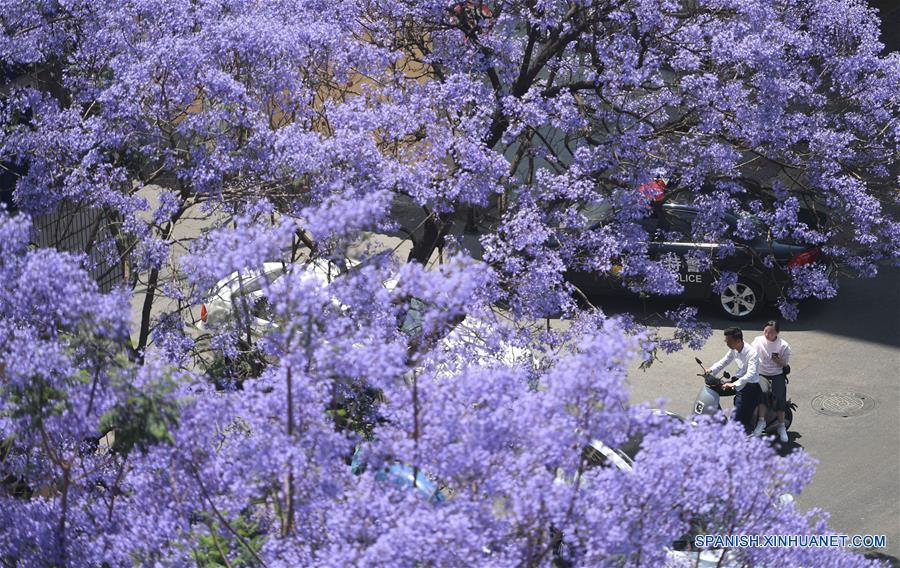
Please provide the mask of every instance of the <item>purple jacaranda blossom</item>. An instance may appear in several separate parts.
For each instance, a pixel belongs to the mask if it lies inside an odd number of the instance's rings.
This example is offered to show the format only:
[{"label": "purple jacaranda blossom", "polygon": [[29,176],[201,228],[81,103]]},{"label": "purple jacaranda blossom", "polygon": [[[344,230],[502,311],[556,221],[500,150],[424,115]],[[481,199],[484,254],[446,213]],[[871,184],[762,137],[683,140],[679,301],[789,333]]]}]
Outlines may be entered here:
[{"label": "purple jacaranda blossom", "polygon": [[[798,493],[811,481],[812,463],[801,451],[786,458],[714,421],[674,428],[646,409],[629,409],[626,373],[630,362],[684,344],[696,348],[709,331],[689,309],[676,310],[671,338],[627,315],[614,318],[577,304],[564,274],[575,269],[618,279],[634,293],[675,294],[681,291],[669,258],[653,258],[645,223],[653,209],[640,187],[665,177],[667,199],[693,201],[701,210],[689,236],[716,244],[725,256],[752,232],[818,247],[849,274],[873,276],[879,263],[897,261],[900,232],[890,195],[896,151],[900,58],[880,55],[877,18],[862,3],[848,0],[740,0],[498,3],[398,2],[71,0],[4,3],[0,56],[7,65],[0,111],[0,159],[16,170],[13,198],[20,216],[0,216],[0,556],[17,565],[130,565],[230,564],[372,566],[660,565],[674,541],[693,531],[828,534],[824,519],[781,503],[782,493]],[[30,246],[33,215],[52,215],[70,205],[102,211],[112,230],[103,255],[123,257],[140,289],[100,293],[84,256]],[[261,285],[269,324],[256,337],[244,330],[240,305],[232,322],[196,333],[153,299],[203,303],[215,282],[284,260],[284,275]],[[738,561],[751,565],[865,566],[865,558],[840,550],[739,550]],[[363,230],[401,232],[415,242],[406,265],[350,249]],[[818,265],[793,271],[779,307],[793,318],[799,298],[834,293]],[[594,440],[615,448],[635,436],[644,437],[634,468],[588,467],[583,449]],[[232,389],[216,382],[205,354],[236,360],[253,352],[255,371]],[[309,273],[309,260],[338,267],[327,283]],[[483,256],[460,247],[462,231],[474,232]],[[422,215],[396,219],[392,206],[401,199]],[[456,244],[437,269],[425,268],[453,236]],[[534,320],[553,314],[567,317],[560,331]],[[141,322],[127,321],[133,302],[141,304]],[[749,477],[768,480],[764,488],[737,483]],[[733,234],[724,217],[733,212],[741,221]],[[138,328],[138,346],[129,342],[130,322]],[[144,192],[161,193],[155,211]],[[190,207],[203,219],[181,216]]]},{"label": "purple jacaranda blossom", "polygon": [[290,237],[296,228],[295,221],[286,217],[273,226],[265,222],[265,215],[239,215],[235,220],[236,229],[220,228],[213,230],[194,242],[194,252],[181,260],[182,267],[188,277],[188,281],[197,288],[198,293],[204,293],[218,281],[233,273],[262,268],[263,263],[279,259],[283,247],[290,243]]},{"label": "purple jacaranda blossom", "polygon": [[160,239],[152,238],[147,238],[140,241],[135,248],[133,256],[136,268],[142,272],[148,271],[154,269],[159,269],[168,261],[170,254],[170,243]]},{"label": "purple jacaranda blossom", "polygon": [[827,274],[827,268],[821,264],[813,263],[790,268],[793,284],[792,288],[788,292],[789,297],[795,299],[813,297],[822,299],[834,297],[837,293],[836,287]]},{"label": "purple jacaranda blossom", "polygon": [[183,200],[175,193],[168,191],[163,191],[158,196],[158,205],[153,214],[153,222],[159,226],[171,220],[176,213],[183,205]]},{"label": "purple jacaranda blossom", "polygon": [[[120,212],[129,233],[145,237],[125,194],[156,180],[176,187],[180,200],[193,193],[241,201],[268,195],[287,211],[327,211],[327,202],[363,215],[388,194],[401,194],[450,219],[464,207],[491,208],[500,193],[510,197],[512,209],[502,224],[521,224],[515,209],[539,196],[541,225],[550,222],[554,208],[566,200],[620,197],[656,176],[666,175],[677,190],[695,194],[705,211],[696,233],[726,240],[720,214],[746,194],[735,181],[747,152],[756,152],[756,160],[804,171],[809,179],[796,184],[758,217],[810,244],[852,237],[887,258],[896,248],[897,230],[877,221],[884,214],[869,179],[886,181],[898,71],[896,58],[883,58],[870,11],[835,0],[810,8],[795,2],[779,5],[759,0],[729,11],[698,12],[685,20],[662,8],[639,3],[592,15],[606,22],[575,42],[577,30],[550,46],[534,70],[522,64],[568,16],[564,8],[547,1],[538,8],[493,9],[477,26],[463,22],[442,3],[368,6],[350,5],[329,11],[303,3],[248,6],[135,3],[107,8],[97,3],[16,7],[25,31],[4,35],[4,51],[12,62],[39,66],[66,49],[63,89],[82,109],[68,108],[55,97],[28,87],[12,91],[5,114],[15,127],[4,133],[4,156],[31,163],[17,190],[19,202],[34,211],[45,210],[65,199],[85,199]],[[433,67],[439,80],[421,81],[400,69],[408,44],[398,43],[392,21],[410,17],[430,34],[431,49],[410,55],[414,63]],[[829,232],[791,221],[800,195],[804,203],[830,207]],[[515,282],[531,298],[561,293],[558,279],[546,274]],[[613,254],[644,257],[628,236],[619,247],[601,252],[595,269],[603,272]],[[584,257],[568,252],[546,272],[562,273]],[[830,99],[846,97],[848,113],[828,113]],[[644,40],[635,39],[621,22],[639,21]],[[651,277],[631,284],[652,292],[659,279]],[[636,219],[639,205],[618,211],[620,219]],[[849,269],[872,273],[850,253]],[[533,38],[521,36],[522,20],[533,26]],[[320,102],[314,94],[321,88],[335,95]],[[708,178],[718,180],[711,194],[702,185]],[[387,228],[391,222],[374,218],[367,223]],[[544,86],[541,64],[554,80]],[[630,96],[636,85],[647,91],[643,96]],[[765,17],[765,30],[748,24]],[[868,137],[879,141],[868,145],[854,143]],[[811,62],[830,60],[824,71]],[[418,247],[419,261],[426,261],[425,247]],[[327,69],[325,76],[300,69]]]},{"label": "purple jacaranda blossom", "polygon": [[336,195],[313,207],[304,209],[300,214],[304,221],[304,225],[314,237],[321,240],[357,234],[360,230],[372,228],[380,225],[382,220],[389,214],[392,197],[388,192],[368,193],[363,200],[358,196],[342,196]]},{"label": "purple jacaranda blossom", "polygon": [[719,293],[738,282],[738,274],[727,270],[726,272],[722,272],[716,280],[713,287],[713,292]]},{"label": "purple jacaranda blossom", "polygon": [[674,334],[674,338],[683,344],[687,344],[692,349],[696,350],[701,348],[704,343],[708,340],[712,333],[711,327],[704,322],[697,322],[697,308],[691,307],[683,307],[679,309],[665,312],[667,318],[673,321],[675,330]]},{"label": "purple jacaranda blossom", "polygon": [[[11,460],[3,464],[35,492],[28,500],[3,493],[5,518],[25,520],[0,538],[4,554],[28,563],[60,558],[71,564],[136,560],[145,563],[188,563],[215,537],[228,554],[272,565],[288,562],[390,565],[430,559],[448,564],[516,565],[531,559],[561,555],[578,564],[655,562],[697,519],[711,527],[740,531],[777,531],[783,518],[807,528],[805,518],[778,506],[780,493],[800,491],[811,473],[802,455],[782,460],[756,439],[737,444],[709,441],[736,431],[713,423],[675,429],[648,412],[627,409],[626,366],[649,338],[645,331],[600,315],[582,318],[553,340],[541,361],[508,355],[514,338],[480,299],[494,272],[484,265],[456,257],[436,272],[411,263],[394,275],[391,263],[361,264],[326,283],[299,267],[264,286],[275,327],[263,340],[270,362],[258,377],[244,381],[242,390],[216,390],[203,375],[175,371],[150,354],[138,365],[85,349],[99,331],[81,330],[77,344],[66,335],[44,339],[21,332],[7,346],[11,354],[39,348],[42,358],[23,356],[18,364],[6,363],[3,408],[24,410],[17,393],[37,377],[55,386],[54,398],[71,408],[61,413],[29,414],[1,425],[18,433]],[[638,433],[645,439],[633,473],[613,467],[587,468],[581,450],[595,439],[614,448]],[[772,486],[750,506],[743,493],[724,498],[714,482],[725,468],[740,480],[762,464],[772,468]],[[397,465],[423,473],[445,496],[438,504],[380,474]],[[678,457],[711,444],[728,450],[700,467],[673,467]],[[352,409],[351,399],[375,406],[352,417],[370,422],[365,430],[336,426],[335,411]],[[178,350],[177,319],[165,318],[157,350]],[[405,330],[396,322],[407,314],[415,297],[422,325]],[[18,457],[29,442],[40,448],[27,464]],[[261,248],[255,244],[243,249],[248,267]],[[91,441],[110,431],[115,440],[99,446]],[[362,457],[361,471],[348,466],[355,451]],[[706,487],[708,498],[696,500],[696,484]],[[36,441],[42,432],[50,436],[51,448]],[[658,493],[661,486],[685,489]],[[358,398],[372,388],[378,396]]]},{"label": "purple jacaranda blossom", "polygon": [[161,315],[155,325],[152,333],[154,346],[167,357],[175,365],[182,363],[195,344],[195,340],[185,334],[184,325],[181,314],[177,312],[173,312]]},{"label": "purple jacaranda blossom", "polygon": [[784,318],[789,321],[795,321],[799,313],[799,309],[796,302],[792,302],[785,298],[780,298],[777,304],[778,309]]}]

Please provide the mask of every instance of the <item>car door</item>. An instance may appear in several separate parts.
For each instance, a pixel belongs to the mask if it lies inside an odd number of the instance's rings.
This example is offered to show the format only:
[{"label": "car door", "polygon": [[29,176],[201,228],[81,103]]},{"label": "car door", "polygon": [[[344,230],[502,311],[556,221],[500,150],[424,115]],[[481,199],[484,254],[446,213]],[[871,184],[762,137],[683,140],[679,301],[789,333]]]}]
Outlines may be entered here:
[{"label": "car door", "polygon": [[681,296],[686,299],[707,299],[714,279],[712,271],[703,268],[699,257],[701,253],[714,255],[718,244],[694,242],[691,236],[693,222],[698,212],[685,208],[661,208],[659,227],[656,234],[657,236],[650,248],[651,257],[659,260],[677,275],[678,282],[683,286],[684,290]]},{"label": "car door", "polygon": [[[564,276],[566,281],[578,288],[581,292],[589,296],[596,295],[615,295],[630,295],[631,293],[624,283],[620,273],[622,266],[614,261],[611,271],[601,274],[580,270],[571,270],[566,272]],[[637,221],[650,236],[654,233],[658,220],[654,218],[647,218]],[[598,219],[598,224],[604,221]]]}]

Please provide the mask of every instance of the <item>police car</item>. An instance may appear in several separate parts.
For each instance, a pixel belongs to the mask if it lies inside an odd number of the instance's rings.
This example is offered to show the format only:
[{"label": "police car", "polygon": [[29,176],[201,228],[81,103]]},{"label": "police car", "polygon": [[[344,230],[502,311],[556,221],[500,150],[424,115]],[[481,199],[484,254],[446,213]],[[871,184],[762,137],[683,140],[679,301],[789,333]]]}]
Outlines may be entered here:
[{"label": "police car", "polygon": [[[730,227],[729,233],[734,243],[734,253],[728,254],[719,249],[724,245],[711,242],[697,242],[691,238],[693,224],[700,212],[696,205],[665,203],[654,207],[653,214],[639,221],[650,237],[648,248],[650,257],[659,260],[676,275],[684,290],[678,298],[689,301],[711,301],[724,316],[737,320],[746,320],[757,316],[765,305],[776,303],[790,285],[789,269],[826,260],[818,248],[770,240],[763,233],[749,239],[740,239],[736,233],[738,218],[726,213],[724,220]],[[628,294],[627,279],[620,274],[619,266],[608,273],[570,272],[566,274],[566,279],[587,295]],[[738,274],[738,280],[716,292],[713,287],[721,274],[727,272]],[[829,266],[828,275],[833,279],[833,267]]]}]

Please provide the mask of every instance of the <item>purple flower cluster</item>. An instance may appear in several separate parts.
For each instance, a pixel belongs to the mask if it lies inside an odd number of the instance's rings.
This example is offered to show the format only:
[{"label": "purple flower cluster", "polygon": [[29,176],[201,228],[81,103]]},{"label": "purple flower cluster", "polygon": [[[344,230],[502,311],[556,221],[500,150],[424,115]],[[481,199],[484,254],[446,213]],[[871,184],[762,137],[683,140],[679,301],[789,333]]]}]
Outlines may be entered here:
[{"label": "purple flower cluster", "polygon": [[[673,425],[646,408],[629,408],[626,376],[631,360],[703,345],[711,331],[690,307],[673,310],[671,336],[625,315],[612,317],[576,302],[566,272],[588,271],[643,294],[681,293],[671,257],[655,258],[646,226],[656,207],[643,189],[666,178],[665,200],[689,200],[701,209],[690,236],[718,245],[716,254],[732,254],[738,239],[774,237],[814,247],[846,272],[869,276],[900,251],[891,165],[897,158],[900,58],[881,55],[874,12],[855,0],[639,0],[618,3],[389,1],[85,0],[5,2],[0,37],[5,93],[0,105],[0,160],[14,180],[15,217],[0,210],[0,559],[14,565],[644,566],[665,564],[674,541],[693,533],[828,533],[826,522],[781,500],[809,484],[814,465],[803,452],[780,458],[764,443],[715,422]],[[85,255],[32,246],[34,215],[52,215],[72,204],[102,213],[110,232],[92,251],[110,263],[127,262],[131,282],[101,294]],[[246,327],[248,290],[234,289],[221,324],[191,329],[183,316],[188,303],[206,303],[214,284],[235,275],[253,277],[272,261],[284,261],[278,278],[262,278],[251,298],[260,329]],[[865,558],[842,550],[732,550],[743,565],[864,566]],[[825,265],[795,266],[779,307],[792,320],[799,298],[833,296]],[[412,239],[411,263],[361,251],[356,238],[373,229]],[[641,439],[633,468],[599,462],[588,446],[613,448]],[[734,284],[739,275],[723,272],[714,289]],[[560,330],[541,318],[564,315]],[[401,219],[398,202],[416,210]],[[443,263],[426,269],[439,248]],[[481,255],[462,246],[477,240]],[[141,321],[127,321],[135,304]]]},{"label": "purple flower cluster", "polygon": [[673,321],[674,325],[674,335],[673,339],[679,341],[679,348],[685,344],[693,350],[700,350],[712,334],[711,326],[708,323],[697,321],[697,308],[693,307],[683,307],[679,309],[665,312],[667,318]]}]

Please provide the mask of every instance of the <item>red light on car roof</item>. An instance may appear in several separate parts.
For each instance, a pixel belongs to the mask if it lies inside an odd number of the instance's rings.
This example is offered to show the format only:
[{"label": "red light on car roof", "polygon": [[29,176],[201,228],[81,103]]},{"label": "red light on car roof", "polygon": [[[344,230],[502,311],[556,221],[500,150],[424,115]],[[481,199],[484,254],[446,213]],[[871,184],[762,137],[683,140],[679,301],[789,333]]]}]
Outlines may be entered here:
[{"label": "red light on car roof", "polygon": [[207,308],[205,304],[201,304],[200,313],[200,317],[201,321],[206,322],[207,320],[208,312]]},{"label": "red light on car roof", "polygon": [[650,202],[661,202],[665,196],[665,192],[667,188],[667,185],[665,181],[661,179],[655,179],[650,182],[640,185],[637,191]]},{"label": "red light on car roof", "polygon": [[810,264],[816,261],[820,254],[820,250],[818,248],[814,248],[795,255],[788,263],[787,267],[792,268]]}]

